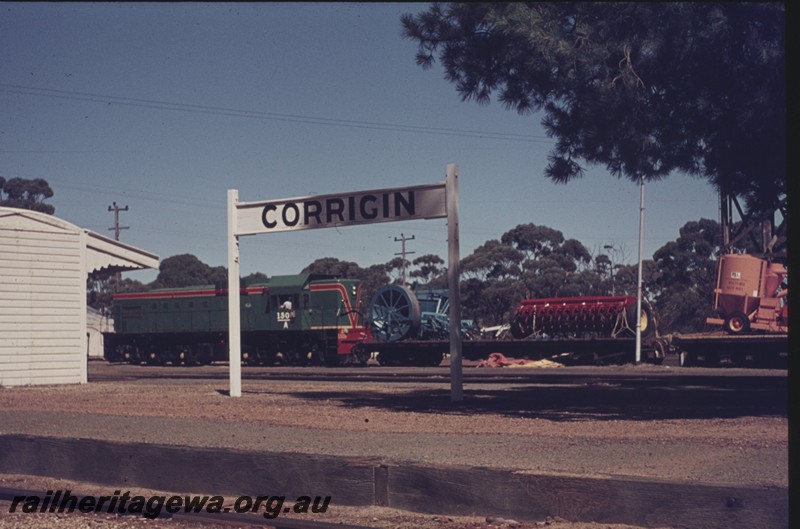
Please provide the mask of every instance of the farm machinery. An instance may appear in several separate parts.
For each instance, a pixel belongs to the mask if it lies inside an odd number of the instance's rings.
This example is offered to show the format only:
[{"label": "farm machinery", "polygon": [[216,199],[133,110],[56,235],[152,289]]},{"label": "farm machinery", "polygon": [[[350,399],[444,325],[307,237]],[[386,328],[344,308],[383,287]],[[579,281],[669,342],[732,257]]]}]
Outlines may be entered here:
[{"label": "farm machinery", "polygon": [[[447,351],[448,340],[450,332],[449,307],[449,292],[445,289],[432,289],[416,291],[402,285],[386,285],[378,290],[372,299],[368,312],[368,319],[370,323],[372,342],[364,345],[377,352],[379,363],[387,365],[439,365]],[[479,333],[470,321],[462,321],[461,326],[462,336],[466,339],[474,338]]]},{"label": "farm machinery", "polygon": [[[407,287],[398,285],[386,285],[377,291],[371,302],[368,318],[372,325],[372,336],[379,342],[394,342],[404,340],[420,340],[447,339],[450,333],[449,312],[449,294],[447,289],[431,289],[415,291]],[[477,332],[471,321],[465,320],[462,324],[462,333],[466,338],[473,337]]]},{"label": "farm machinery", "polygon": [[713,325],[721,325],[728,334],[735,335],[758,331],[776,333],[788,333],[788,304],[786,300],[789,288],[781,288],[788,272],[781,263],[772,263],[749,255],[739,254],[728,254],[720,257],[718,264],[714,309],[722,318],[708,318],[707,323]]},{"label": "farm machinery", "polygon": [[788,356],[788,290],[784,283],[787,277],[787,268],[782,264],[744,254],[728,254],[720,256],[718,263],[714,307],[718,317],[707,318],[706,323],[718,330],[701,333],[675,334],[670,338],[670,347],[679,357],[681,366],[716,366],[725,363],[738,366],[784,367]]},{"label": "farm machinery", "polygon": [[[566,362],[580,362],[589,357],[590,362],[633,358],[637,320],[636,316],[637,302],[634,296],[603,296],[595,297],[531,299],[523,300],[515,311],[510,327],[511,339],[485,339],[471,321],[461,321],[461,333],[464,359],[482,360],[492,353],[501,351],[510,356],[521,356],[536,359],[558,355]],[[449,350],[448,339],[450,330],[447,290],[424,290],[417,292],[404,286],[388,285],[378,290],[372,300],[368,313],[373,341],[368,347],[377,353],[380,364],[438,365]],[[643,347],[649,359],[656,361],[663,359],[664,347],[655,336],[655,322],[650,307],[645,303],[638,319],[643,339]]]},{"label": "farm machinery", "polygon": [[[512,318],[510,332],[514,338],[521,339],[531,336],[550,337],[572,337],[591,336],[616,338],[623,336],[635,336],[637,320],[636,316],[637,298],[632,296],[598,296],[596,297],[581,297],[530,299],[522,301]],[[654,333],[655,329],[651,310],[647,304],[643,304],[639,321],[641,336],[648,336]]]}]

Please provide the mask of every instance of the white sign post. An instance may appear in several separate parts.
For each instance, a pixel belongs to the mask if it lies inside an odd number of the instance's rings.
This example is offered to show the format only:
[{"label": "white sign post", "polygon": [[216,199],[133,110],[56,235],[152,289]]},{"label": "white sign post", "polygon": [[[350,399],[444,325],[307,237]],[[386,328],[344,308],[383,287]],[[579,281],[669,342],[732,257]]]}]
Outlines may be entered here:
[{"label": "white sign post", "polygon": [[239,236],[265,233],[420,219],[448,218],[448,274],[450,293],[450,320],[457,323],[451,325],[450,340],[451,368],[451,401],[462,401],[462,364],[460,326],[461,314],[459,285],[458,166],[450,163],[445,182],[410,187],[356,192],[348,194],[325,195],[246,203],[238,201],[238,190],[230,189],[227,196],[228,220],[228,297],[229,333],[230,397],[241,397],[241,349]]},{"label": "white sign post", "polygon": [[228,245],[228,313],[229,335],[229,374],[230,384],[229,393],[231,397],[241,397],[241,330],[240,297],[240,286],[239,239],[237,233],[237,222],[238,190],[227,190]]}]

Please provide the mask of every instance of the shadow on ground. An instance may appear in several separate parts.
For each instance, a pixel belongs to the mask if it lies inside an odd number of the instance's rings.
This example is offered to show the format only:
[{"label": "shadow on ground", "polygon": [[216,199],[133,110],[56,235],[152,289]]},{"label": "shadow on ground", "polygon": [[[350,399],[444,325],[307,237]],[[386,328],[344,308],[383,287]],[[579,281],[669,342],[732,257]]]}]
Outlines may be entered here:
[{"label": "shadow on ground", "polygon": [[737,377],[729,379],[698,378],[681,381],[626,380],[611,382],[592,382],[576,384],[542,384],[508,387],[471,388],[465,383],[463,402],[451,403],[449,385],[439,389],[394,390],[390,392],[376,391],[301,391],[288,394],[310,401],[336,400],[343,406],[358,408],[378,408],[390,411],[465,415],[499,414],[511,417],[529,417],[560,421],[605,420],[705,419],[756,416],[787,417],[787,383],[785,379],[762,379],[754,377]]}]

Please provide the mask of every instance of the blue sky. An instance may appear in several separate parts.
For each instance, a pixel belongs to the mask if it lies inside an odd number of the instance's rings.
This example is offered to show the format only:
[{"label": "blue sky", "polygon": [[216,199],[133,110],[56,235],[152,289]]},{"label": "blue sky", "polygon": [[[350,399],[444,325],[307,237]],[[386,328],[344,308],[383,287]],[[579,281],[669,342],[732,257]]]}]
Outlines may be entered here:
[{"label": "blue sky", "polygon": [[[545,135],[537,115],[521,116],[494,101],[487,106],[462,101],[439,67],[425,71],[414,63],[415,43],[401,37],[400,15],[424,10],[428,4],[358,3],[223,4],[161,3],[0,3],[0,176],[46,179],[52,186],[57,217],[112,237],[112,201],[130,208],[121,214],[122,241],[165,257],[190,252],[211,266],[226,265],[226,189],[238,189],[242,202],[425,184],[443,181],[448,162],[460,166],[461,256],[523,222],[549,226],[583,243],[594,254],[613,244],[621,261],[635,262],[638,245],[639,186],[612,176],[602,167],[590,166],[584,179],[564,185],[552,184],[543,173],[553,141]],[[446,221],[430,220],[242,237],[241,256],[242,275],[258,271],[271,275],[296,273],[317,258],[334,257],[367,266],[390,261],[401,248],[395,238],[415,236],[407,245],[411,259],[432,252],[446,258]],[[686,221],[719,217],[716,191],[704,181],[674,174],[663,181],[645,185],[645,258],[676,236]],[[145,282],[155,278],[155,271],[125,274]]]}]

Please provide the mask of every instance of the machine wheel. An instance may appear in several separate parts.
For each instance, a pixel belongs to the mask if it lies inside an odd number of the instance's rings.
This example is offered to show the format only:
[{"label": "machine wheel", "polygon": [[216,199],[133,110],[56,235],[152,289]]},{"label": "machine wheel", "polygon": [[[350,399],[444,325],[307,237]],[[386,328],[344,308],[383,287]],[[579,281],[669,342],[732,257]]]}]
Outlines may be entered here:
[{"label": "machine wheel", "polygon": [[648,361],[653,364],[658,365],[662,365],[666,357],[667,351],[667,347],[662,339],[658,339],[653,343],[652,356],[648,355],[649,356]]},{"label": "machine wheel", "polygon": [[[641,336],[652,336],[655,332],[655,323],[652,316],[652,312],[648,304],[643,302],[641,308],[640,324],[641,328]],[[634,302],[627,310],[626,316],[631,329],[635,334],[636,326],[636,310],[637,306]]]},{"label": "machine wheel", "polygon": [[526,325],[522,318],[518,318],[511,322],[510,328],[510,332],[513,338],[518,339],[522,339],[527,337],[531,335],[533,331],[530,327]]},{"label": "machine wheel", "polygon": [[372,300],[370,308],[370,319],[372,323],[373,335],[382,341],[393,342],[405,339],[414,336],[420,327],[421,312],[419,302],[415,294],[407,287],[396,285],[388,285],[378,290]]},{"label": "machine wheel", "polygon": [[723,326],[724,330],[729,334],[733,335],[745,333],[750,330],[750,321],[744,313],[740,312],[734,312],[727,316]]}]

